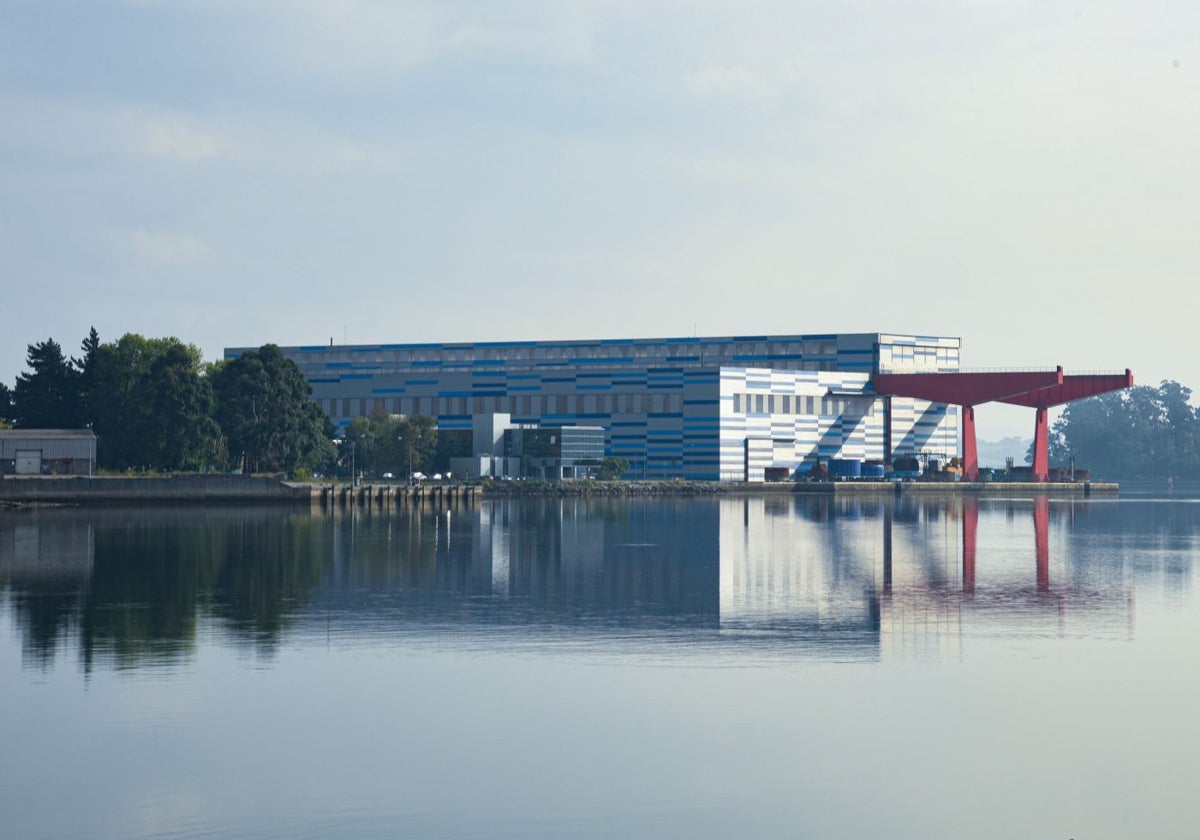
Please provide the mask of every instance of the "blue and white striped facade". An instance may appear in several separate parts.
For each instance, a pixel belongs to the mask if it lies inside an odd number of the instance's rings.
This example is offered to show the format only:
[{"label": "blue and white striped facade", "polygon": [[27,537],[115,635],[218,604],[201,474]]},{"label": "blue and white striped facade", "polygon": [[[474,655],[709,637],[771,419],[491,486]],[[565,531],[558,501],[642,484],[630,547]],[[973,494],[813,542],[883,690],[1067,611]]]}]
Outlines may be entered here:
[{"label": "blue and white striped facade", "polygon": [[[875,370],[911,371],[958,370],[960,339],[876,333],[840,334],[444,344],[337,345],[281,348],[299,367],[313,388],[313,398],[340,428],[376,410],[435,416],[441,429],[470,429],[474,415],[505,413],[517,424],[602,426],[607,430],[606,453],[630,460],[630,477],[761,481],[766,467],[792,468],[833,458],[884,459],[889,431],[892,455],[921,454],[952,457],[958,450],[958,409],[913,399],[876,397],[869,384]],[[231,348],[225,357],[234,358],[249,348]]]}]

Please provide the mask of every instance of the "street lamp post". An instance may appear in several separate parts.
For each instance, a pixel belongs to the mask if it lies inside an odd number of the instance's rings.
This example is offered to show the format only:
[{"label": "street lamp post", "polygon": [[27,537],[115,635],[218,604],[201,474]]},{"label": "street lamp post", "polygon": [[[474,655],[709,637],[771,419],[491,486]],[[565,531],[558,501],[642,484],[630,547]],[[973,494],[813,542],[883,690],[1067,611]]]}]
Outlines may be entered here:
[{"label": "street lamp post", "polygon": [[[412,451],[411,443],[406,447],[408,468],[407,480],[408,486],[412,486],[413,481],[412,462]],[[404,443],[404,438],[402,435],[397,437],[398,442]]]}]

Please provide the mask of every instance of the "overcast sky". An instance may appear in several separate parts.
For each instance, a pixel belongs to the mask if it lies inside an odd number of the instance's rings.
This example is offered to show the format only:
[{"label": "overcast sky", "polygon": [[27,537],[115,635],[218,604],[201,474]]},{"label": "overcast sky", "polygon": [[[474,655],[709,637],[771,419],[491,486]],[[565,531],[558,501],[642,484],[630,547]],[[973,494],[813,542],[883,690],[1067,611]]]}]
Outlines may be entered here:
[{"label": "overcast sky", "polygon": [[[1140,384],[1172,377],[1200,391],[1200,355],[1194,348],[1200,304],[1200,4],[1193,2],[566,2],[369,2],[365,0],[5,0],[0,6],[0,380],[12,385],[29,343],[52,336],[73,351],[92,324],[106,341],[128,332],[184,338],[215,360],[225,346],[606,337],[699,334],[897,331],[961,336],[968,367],[1064,365],[1068,369],[1133,369]],[[1032,413],[981,413],[981,438],[1032,431]]]}]

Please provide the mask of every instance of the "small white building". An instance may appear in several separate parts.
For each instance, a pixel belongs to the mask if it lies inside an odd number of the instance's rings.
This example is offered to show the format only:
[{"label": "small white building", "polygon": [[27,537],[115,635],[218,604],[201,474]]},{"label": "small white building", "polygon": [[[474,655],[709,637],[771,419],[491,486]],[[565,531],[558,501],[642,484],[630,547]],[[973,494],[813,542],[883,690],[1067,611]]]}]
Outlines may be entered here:
[{"label": "small white building", "polygon": [[89,476],[94,473],[96,462],[96,435],[89,429],[0,429],[0,476],[75,475]]}]

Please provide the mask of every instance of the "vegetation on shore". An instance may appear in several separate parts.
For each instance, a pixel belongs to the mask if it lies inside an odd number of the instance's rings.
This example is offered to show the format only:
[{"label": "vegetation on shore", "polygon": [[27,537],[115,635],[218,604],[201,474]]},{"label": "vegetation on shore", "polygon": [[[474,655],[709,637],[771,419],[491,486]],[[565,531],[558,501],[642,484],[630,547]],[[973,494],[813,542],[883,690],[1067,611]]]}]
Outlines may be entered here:
[{"label": "vegetation on shore", "polygon": [[27,346],[27,371],[18,376],[13,390],[0,384],[0,416],[17,428],[91,428],[96,435],[98,468],[109,471],[159,472],[242,469],[248,472],[301,473],[326,469],[335,459],[332,423],[310,398],[311,388],[296,365],[270,343],[230,361],[203,363],[199,349],[173,337],[148,339],[130,332],[114,342],[102,343],[94,327],[81,344],[81,357],[68,358],[53,338]]},{"label": "vegetation on shore", "polygon": [[1068,404],[1049,432],[1049,454],[1051,465],[1066,465],[1073,459],[1076,465],[1089,468],[1093,475],[1110,479],[1156,478],[1172,476],[1176,478],[1200,478],[1200,410],[1190,404],[1192,390],[1174,381],[1165,380],[1158,386],[1138,386],[1093,397]]}]

